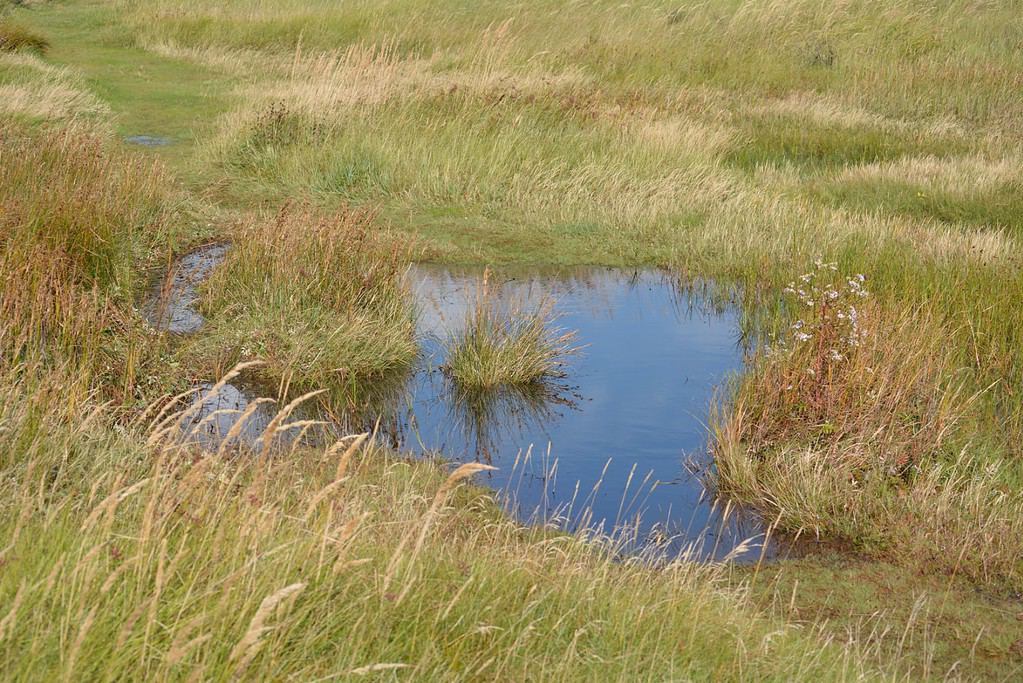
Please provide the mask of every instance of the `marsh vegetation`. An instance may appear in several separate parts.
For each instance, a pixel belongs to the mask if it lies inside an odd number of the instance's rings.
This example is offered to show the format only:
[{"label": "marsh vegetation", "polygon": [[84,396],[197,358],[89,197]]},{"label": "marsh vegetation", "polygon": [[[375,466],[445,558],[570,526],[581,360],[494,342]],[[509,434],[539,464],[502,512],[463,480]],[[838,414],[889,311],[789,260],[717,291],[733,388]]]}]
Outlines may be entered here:
[{"label": "marsh vegetation", "polygon": [[[1023,12],[1015,0],[904,2],[586,2],[240,0],[221,4],[181,0],[0,1],[0,651],[7,678],[268,678],[364,675],[382,678],[824,679],[1017,676],[1023,663],[1023,460],[1023,251],[1023,43]],[[751,353],[744,373],[720,388],[708,441],[722,494],[757,511],[778,536],[812,538],[815,556],[766,568],[622,561],[614,541],[521,526],[466,480],[483,466],[446,467],[343,434],[271,459],[243,443],[224,453],[164,429],[188,412],[187,391],[214,384],[237,365],[277,403],[267,425],[287,429],[297,397],[335,415],[353,413],[416,366],[423,350],[406,272],[414,264],[659,266],[683,287],[709,283],[738,310]],[[532,385],[564,370],[565,352],[592,341],[557,331],[548,309],[498,310],[482,299],[452,340],[449,377],[467,390]],[[175,260],[197,246],[232,244],[194,294],[202,329],[182,336],[151,325],[144,296]],[[491,403],[472,402],[466,414],[484,418]],[[125,138],[172,141],[165,145],[124,145]],[[864,597],[873,580],[886,598]]]}]

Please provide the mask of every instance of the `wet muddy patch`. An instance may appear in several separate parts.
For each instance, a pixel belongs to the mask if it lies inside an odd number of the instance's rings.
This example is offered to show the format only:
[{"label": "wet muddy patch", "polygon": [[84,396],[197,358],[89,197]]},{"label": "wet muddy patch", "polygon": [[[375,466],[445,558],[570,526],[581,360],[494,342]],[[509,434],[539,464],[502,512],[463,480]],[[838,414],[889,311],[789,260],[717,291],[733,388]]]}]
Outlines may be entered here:
[{"label": "wet muddy patch", "polygon": [[227,243],[217,243],[198,248],[179,258],[172,266],[164,277],[154,284],[149,293],[144,310],[147,321],[157,330],[180,334],[187,334],[199,331],[205,322],[204,317],[194,308],[199,298],[198,287],[225,258],[230,247]]},{"label": "wet muddy patch", "polygon": [[128,144],[152,148],[168,146],[173,144],[174,140],[168,137],[141,134],[126,136],[123,141]]}]

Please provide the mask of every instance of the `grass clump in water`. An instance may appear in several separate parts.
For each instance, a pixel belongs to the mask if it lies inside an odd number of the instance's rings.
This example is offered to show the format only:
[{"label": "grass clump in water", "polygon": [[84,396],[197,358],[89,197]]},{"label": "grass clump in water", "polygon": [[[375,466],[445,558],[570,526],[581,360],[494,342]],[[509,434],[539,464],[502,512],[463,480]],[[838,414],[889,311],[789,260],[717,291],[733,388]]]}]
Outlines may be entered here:
[{"label": "grass clump in water", "polygon": [[578,351],[573,345],[576,333],[552,328],[552,304],[548,301],[541,302],[538,307],[530,311],[519,305],[502,306],[489,288],[490,272],[486,271],[476,305],[460,334],[450,340],[446,368],[450,376],[461,388],[471,390],[488,390],[503,386],[522,386],[541,383],[546,380],[564,375],[562,370],[566,358]]}]

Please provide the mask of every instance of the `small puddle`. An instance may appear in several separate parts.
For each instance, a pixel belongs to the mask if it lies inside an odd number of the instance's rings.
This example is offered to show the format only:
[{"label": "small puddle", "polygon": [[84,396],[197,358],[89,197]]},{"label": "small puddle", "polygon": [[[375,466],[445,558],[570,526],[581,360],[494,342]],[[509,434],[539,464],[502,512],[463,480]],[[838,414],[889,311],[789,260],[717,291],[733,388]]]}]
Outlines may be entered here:
[{"label": "small puddle", "polygon": [[[281,408],[280,403],[265,397],[272,393],[240,381],[224,384],[214,392],[214,382],[195,385],[195,400],[189,408],[192,412],[187,422],[182,427],[187,439],[209,450],[218,450],[222,444],[242,446],[261,451],[265,433]],[[167,273],[151,287],[143,307],[143,312],[147,320],[155,329],[181,335],[199,332],[205,323],[205,318],[194,308],[199,298],[198,288],[224,260],[230,248],[229,243],[216,243],[197,248],[177,259]],[[291,428],[286,424],[271,435],[273,448],[278,452],[298,443],[316,443],[317,439],[309,433],[330,426],[304,406],[299,406],[286,422],[299,425]],[[237,424],[244,414],[244,422]]]},{"label": "small puddle", "polygon": [[144,311],[147,320],[156,329],[179,334],[194,333],[201,329],[205,321],[201,314],[195,310],[195,305],[198,300],[197,288],[225,258],[229,247],[225,242],[201,247],[179,258],[172,267],[168,275],[154,285],[148,296]]},{"label": "small puddle", "polygon": [[124,143],[148,147],[161,147],[171,145],[174,141],[168,137],[141,134],[128,136],[124,138]]},{"label": "small puddle", "polygon": [[[758,518],[723,509],[703,485],[714,466],[707,449],[709,411],[715,392],[729,375],[744,367],[737,312],[710,307],[702,298],[682,292],[661,271],[596,268],[528,271],[496,278],[498,301],[533,303],[553,299],[558,326],[576,331],[583,351],[570,361],[566,379],[532,392],[499,391],[482,398],[462,395],[441,370],[448,338],[462,327],[477,298],[483,270],[417,266],[407,276],[418,305],[423,360],[399,399],[379,412],[381,432],[397,449],[423,457],[438,455],[449,461],[482,461],[500,468],[477,479],[495,489],[504,504],[521,520],[569,529],[596,528],[623,539],[623,548],[671,556],[687,550],[699,558],[751,560],[775,557],[776,547],[762,548],[763,528]],[[219,244],[198,249],[177,261],[172,276],[151,296],[150,321],[158,328],[182,334],[200,330],[204,318],[194,310],[197,285],[224,259],[229,245]],[[236,381],[205,400],[191,421],[195,439],[210,449],[218,447],[247,409],[252,413],[234,440],[254,447],[280,407],[272,401],[251,405],[263,393]],[[299,426],[273,437],[285,445],[312,436],[308,424],[316,419],[312,412],[290,416]]]},{"label": "small puddle", "polygon": [[[214,392],[214,383],[203,383],[195,386],[197,399],[191,407],[195,412],[183,427],[189,442],[197,444],[209,451],[215,451],[224,446],[243,446],[257,452],[262,452],[264,438],[271,438],[272,453],[285,452],[293,446],[304,444],[311,445],[322,444],[323,430],[331,427],[330,423],[322,420],[307,407],[300,406],[284,420],[279,421],[272,433],[268,434],[268,430],[282,407],[277,401],[265,397],[268,392],[256,389],[240,381],[236,384],[226,383]],[[238,424],[244,414],[244,421]]]}]

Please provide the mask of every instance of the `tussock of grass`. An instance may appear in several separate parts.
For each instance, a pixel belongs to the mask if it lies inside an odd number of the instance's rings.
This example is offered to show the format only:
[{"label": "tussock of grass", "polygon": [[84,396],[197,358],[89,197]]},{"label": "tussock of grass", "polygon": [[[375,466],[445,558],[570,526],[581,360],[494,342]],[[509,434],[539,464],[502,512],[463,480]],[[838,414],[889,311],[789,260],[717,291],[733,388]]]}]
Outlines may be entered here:
[{"label": "tussock of grass", "polygon": [[448,475],[431,463],[401,461],[371,442],[342,441],[331,448],[267,460],[248,453],[228,459],[180,445],[175,431],[155,431],[142,420],[119,435],[103,428],[105,414],[84,422],[32,411],[34,389],[3,380],[0,412],[3,416],[0,545],[5,570],[0,575],[0,670],[4,678],[156,679],[189,677],[250,679],[345,677],[365,673],[413,679],[604,680],[733,678],[847,680],[879,676],[861,664],[858,650],[818,641],[812,632],[785,628],[746,612],[741,592],[721,588],[718,568],[678,562],[657,570],[635,562],[619,562],[575,537],[526,530],[498,513],[489,498],[464,482],[481,465],[465,465]]},{"label": "tussock of grass", "polygon": [[13,53],[0,51],[0,112],[12,119],[22,119],[32,123],[60,121],[77,123],[84,130],[86,121],[100,134],[109,114],[109,107],[87,88],[79,74],[72,69],[55,65],[34,54],[21,52]]},{"label": "tussock of grass", "polygon": [[543,302],[535,311],[528,311],[519,306],[502,306],[490,289],[489,273],[485,273],[483,282],[475,307],[467,318],[464,329],[449,341],[445,368],[450,377],[461,387],[468,390],[487,390],[503,386],[518,386],[536,384],[561,375],[561,369],[567,357],[576,351],[573,345],[575,333],[552,329],[551,302]]},{"label": "tussock of grass", "polygon": [[[1014,471],[1005,463],[989,460],[989,445],[977,436],[980,396],[969,392],[969,372],[955,369],[946,340],[950,333],[931,310],[905,309],[896,315],[867,301],[855,301],[855,312],[862,335],[850,344],[848,327],[838,317],[849,310],[842,291],[827,284],[816,288],[801,282],[795,285],[814,301],[787,343],[762,354],[740,383],[730,408],[715,424],[715,450],[720,488],[742,500],[755,504],[789,533],[807,533],[850,542],[858,549],[1003,585],[1020,586],[1023,578],[1023,497],[1014,488]],[[832,302],[827,291],[840,292]]]},{"label": "tussock of grass", "polygon": [[79,282],[129,299],[137,292],[140,283],[133,267],[150,257],[155,247],[172,243],[178,228],[168,220],[174,184],[158,163],[114,151],[108,140],[84,128],[45,129],[37,133],[17,126],[6,126],[0,135],[0,201],[4,209],[0,222],[3,228],[2,244],[9,250],[41,246],[51,250],[56,258],[67,258],[80,276]]},{"label": "tussock of grass", "polygon": [[195,349],[203,363],[215,362],[227,367],[244,358],[259,357],[267,361],[260,373],[274,382],[291,377],[297,386],[323,386],[357,394],[359,386],[409,369],[417,354],[412,306],[401,278],[411,258],[409,249],[376,232],[370,212],[351,210],[329,216],[302,207],[285,207],[275,217],[250,221],[235,229],[231,251],[207,283],[203,304],[210,321]]},{"label": "tussock of grass", "polygon": [[131,352],[110,347],[115,332],[126,332],[135,325],[129,310],[141,283],[141,268],[149,258],[171,248],[179,227],[170,220],[173,193],[168,178],[157,164],[127,157],[111,149],[108,141],[85,128],[33,130],[7,124],[0,128],[0,358],[0,365],[40,363],[67,372],[81,390],[89,390],[95,373],[122,375],[128,385],[134,372]]},{"label": "tussock of grass", "polygon": [[49,47],[49,42],[45,37],[34,32],[25,27],[0,17],[0,52],[12,52],[25,51],[42,55]]}]

